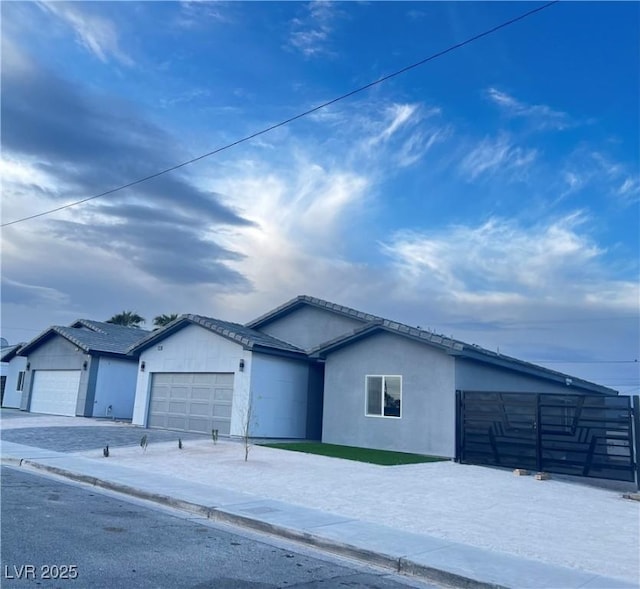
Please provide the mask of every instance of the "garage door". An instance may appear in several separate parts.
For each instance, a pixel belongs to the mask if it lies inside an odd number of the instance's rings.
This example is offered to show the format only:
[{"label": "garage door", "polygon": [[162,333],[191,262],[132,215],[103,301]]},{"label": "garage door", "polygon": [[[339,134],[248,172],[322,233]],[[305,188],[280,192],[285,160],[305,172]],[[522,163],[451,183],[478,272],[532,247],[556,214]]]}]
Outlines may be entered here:
[{"label": "garage door", "polygon": [[78,395],[81,371],[77,370],[38,370],[34,372],[30,408],[30,412],[72,416],[76,416],[76,407]]},{"label": "garage door", "polygon": [[233,373],[153,373],[152,378],[148,426],[211,434],[211,429],[218,429],[219,434],[228,435],[230,431],[231,411],[233,392]]}]

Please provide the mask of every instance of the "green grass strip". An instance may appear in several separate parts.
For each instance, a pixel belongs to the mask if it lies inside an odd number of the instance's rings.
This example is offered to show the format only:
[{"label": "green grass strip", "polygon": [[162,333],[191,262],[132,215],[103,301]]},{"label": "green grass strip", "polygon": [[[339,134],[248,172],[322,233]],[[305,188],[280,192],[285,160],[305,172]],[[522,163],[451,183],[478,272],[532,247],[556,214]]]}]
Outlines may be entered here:
[{"label": "green grass strip", "polygon": [[448,460],[447,458],[400,452],[364,448],[312,442],[294,442],[290,443],[265,443],[260,445],[272,448],[308,453],[386,466],[435,462]]}]

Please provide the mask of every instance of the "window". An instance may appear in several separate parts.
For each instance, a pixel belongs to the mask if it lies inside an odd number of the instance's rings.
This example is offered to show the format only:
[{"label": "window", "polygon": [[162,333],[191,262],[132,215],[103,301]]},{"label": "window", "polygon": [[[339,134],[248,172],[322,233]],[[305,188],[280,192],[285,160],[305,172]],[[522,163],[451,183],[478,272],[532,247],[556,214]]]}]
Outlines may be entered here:
[{"label": "window", "polygon": [[16,391],[22,391],[24,386],[25,371],[20,371],[18,375]]},{"label": "window", "polygon": [[366,416],[393,417],[400,418],[401,416],[402,376],[367,375],[366,378]]}]

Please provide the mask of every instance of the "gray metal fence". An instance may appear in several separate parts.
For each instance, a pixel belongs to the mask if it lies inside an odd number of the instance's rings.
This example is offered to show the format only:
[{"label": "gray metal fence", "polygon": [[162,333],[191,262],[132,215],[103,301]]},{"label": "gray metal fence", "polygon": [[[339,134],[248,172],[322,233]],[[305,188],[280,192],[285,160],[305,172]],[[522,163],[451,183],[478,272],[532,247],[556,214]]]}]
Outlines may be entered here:
[{"label": "gray metal fence", "polygon": [[499,466],[640,483],[640,474],[637,455],[640,444],[639,397],[617,396],[457,391],[457,441],[456,458],[463,463]]}]

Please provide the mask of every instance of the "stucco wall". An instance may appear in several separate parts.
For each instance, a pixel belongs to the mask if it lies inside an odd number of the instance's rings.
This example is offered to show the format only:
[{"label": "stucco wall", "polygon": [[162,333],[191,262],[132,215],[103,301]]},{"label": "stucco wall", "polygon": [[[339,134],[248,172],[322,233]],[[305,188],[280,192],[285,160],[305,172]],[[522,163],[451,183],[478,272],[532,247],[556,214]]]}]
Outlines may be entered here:
[{"label": "stucco wall", "polygon": [[[242,425],[249,397],[250,376],[252,367],[252,353],[236,343],[196,325],[189,325],[169,336],[141,353],[138,364],[135,398],[132,423],[146,426],[151,378],[153,372],[188,372],[213,373],[217,372],[234,373],[234,391],[230,432],[233,437],[242,435]],[[244,370],[239,372],[239,361],[244,359]],[[139,365],[145,362],[145,372],[140,371]]]},{"label": "stucco wall", "polygon": [[[93,417],[110,417],[126,419],[132,419],[138,367],[137,361],[106,357],[100,357],[95,383],[92,413]],[[111,405],[111,411],[107,410]]]},{"label": "stucco wall", "polygon": [[308,350],[362,326],[365,322],[347,317],[325,310],[305,305],[278,319],[258,329],[272,336],[292,344],[303,349]]},{"label": "stucco wall", "polygon": [[253,354],[251,381],[252,400],[250,436],[255,437],[286,438],[305,438],[307,426],[307,398],[309,375],[308,362],[262,354]]},{"label": "stucco wall", "polygon": [[19,408],[21,404],[22,392],[17,390],[18,376],[20,371],[26,371],[26,357],[15,356],[7,364],[7,379],[5,385],[5,391],[3,401],[3,407]]},{"label": "stucco wall", "polygon": [[504,392],[543,393],[576,394],[593,393],[592,391],[586,391],[573,385],[569,386],[561,382],[555,383],[551,381],[520,373],[503,368],[493,366],[462,358],[456,358],[456,389],[474,391]]},{"label": "stucco wall", "polygon": [[[21,409],[29,409],[31,390],[34,372],[38,370],[81,370],[76,415],[85,416],[90,416],[91,412],[85,413],[85,403],[89,381],[89,376],[91,365],[91,356],[87,355],[73,344],[59,335],[54,335],[52,338],[43,343],[39,347],[28,354],[27,361],[30,365],[30,370],[26,372],[21,402]],[[83,364],[86,360],[88,370],[83,370]]]},{"label": "stucco wall", "polygon": [[[455,407],[454,360],[443,352],[392,334],[378,333],[328,355],[325,366],[325,382],[323,428],[322,441],[329,443],[420,453],[449,457],[455,456]],[[365,416],[365,375],[402,375],[402,418],[390,418]]]}]

